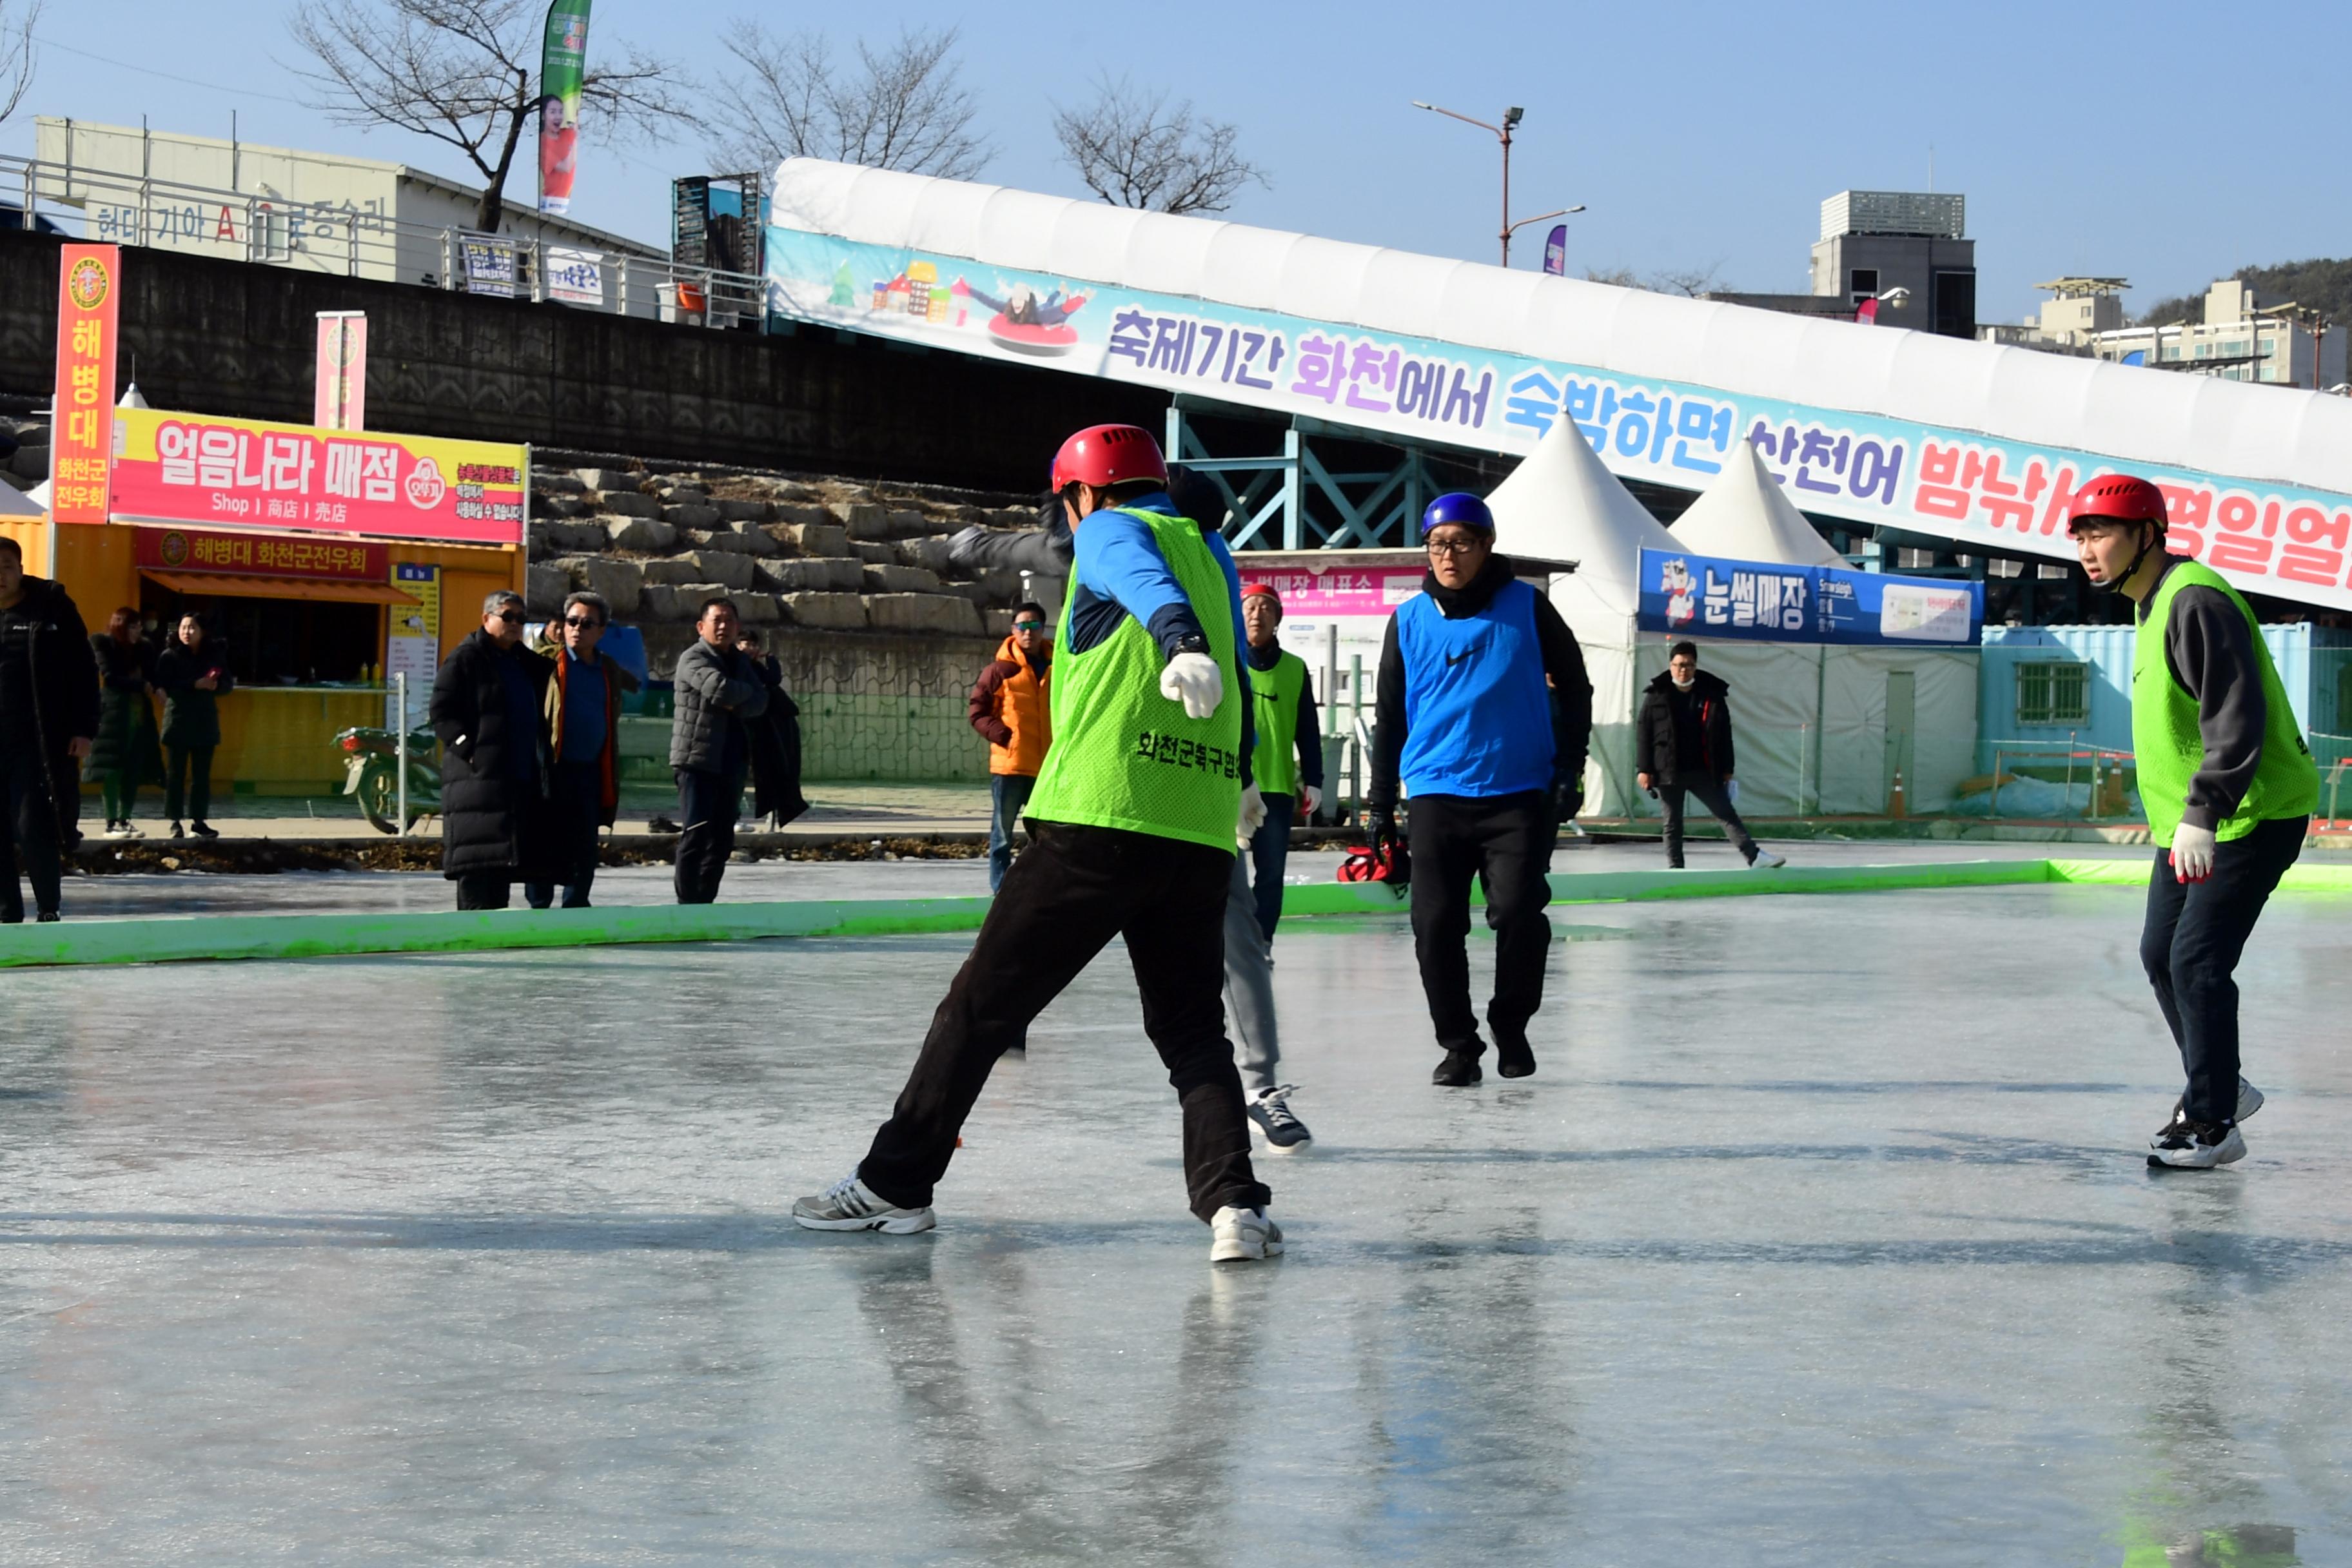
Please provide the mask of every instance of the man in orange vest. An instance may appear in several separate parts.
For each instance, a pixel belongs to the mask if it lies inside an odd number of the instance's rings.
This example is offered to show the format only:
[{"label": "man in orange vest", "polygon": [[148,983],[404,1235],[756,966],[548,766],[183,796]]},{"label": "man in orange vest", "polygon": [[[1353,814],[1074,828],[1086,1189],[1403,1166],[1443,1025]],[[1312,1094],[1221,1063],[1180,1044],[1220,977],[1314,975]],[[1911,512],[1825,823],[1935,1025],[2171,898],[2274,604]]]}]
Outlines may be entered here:
[{"label": "man in orange vest", "polygon": [[967,705],[971,723],[991,744],[992,814],[989,847],[990,887],[995,893],[1012,861],[1012,837],[1042,768],[1050,742],[1047,694],[1051,651],[1050,625],[1045,609],[1034,602],[1024,602],[1014,609],[1012,631],[975,684]]}]

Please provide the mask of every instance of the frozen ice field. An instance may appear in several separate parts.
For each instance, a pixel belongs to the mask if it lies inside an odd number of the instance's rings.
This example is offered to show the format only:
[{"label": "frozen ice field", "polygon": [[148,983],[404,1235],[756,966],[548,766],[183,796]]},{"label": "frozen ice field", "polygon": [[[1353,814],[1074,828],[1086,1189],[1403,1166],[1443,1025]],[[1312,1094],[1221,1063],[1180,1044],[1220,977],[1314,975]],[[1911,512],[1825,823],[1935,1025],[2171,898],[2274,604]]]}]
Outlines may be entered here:
[{"label": "frozen ice field", "polygon": [[[1315,1152],[1260,1161],[1292,1247],[1279,1262],[1214,1268],[1182,1199],[1175,1115],[1116,949],[1087,973],[990,1082],[926,1237],[813,1236],[790,1226],[789,1201],[847,1172],[890,1102],[966,936],[47,971],[0,974],[0,1563],[2221,1563],[2181,1543],[2225,1531],[2244,1563],[2352,1563],[2351,900],[2282,894],[2242,967],[2249,1074],[2270,1094],[2243,1163],[2219,1173],[2149,1173],[2140,1152],[2178,1089],[2177,1064],[2137,969],[2136,893],[2056,886],[1562,908],[1534,1079],[1442,1091],[1401,917],[1288,921],[1276,949],[1288,1069]],[[194,907],[447,907],[437,879],[77,880],[68,910],[138,913]],[[985,880],[969,864],[732,868],[729,897],[970,892]],[[1630,848],[1562,857],[1562,869],[1656,862]],[[661,897],[658,874],[622,873],[609,898]]]}]

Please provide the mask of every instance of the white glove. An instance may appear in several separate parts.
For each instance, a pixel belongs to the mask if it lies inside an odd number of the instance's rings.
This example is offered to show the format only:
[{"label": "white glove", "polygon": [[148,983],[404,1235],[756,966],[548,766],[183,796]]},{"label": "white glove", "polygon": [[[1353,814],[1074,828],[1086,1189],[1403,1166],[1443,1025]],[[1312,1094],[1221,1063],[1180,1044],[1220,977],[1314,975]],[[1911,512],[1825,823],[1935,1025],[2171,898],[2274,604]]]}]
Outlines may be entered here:
[{"label": "white glove", "polygon": [[1305,806],[1305,815],[1310,816],[1319,808],[1324,794],[1320,786],[1310,784],[1302,784],[1300,792]]},{"label": "white glove", "polygon": [[1161,672],[1160,689],[1166,698],[1181,703],[1189,718],[1199,720],[1209,718],[1221,704],[1224,690],[1222,672],[1216,661],[1206,653],[1184,652],[1171,658]]},{"label": "white glove", "polygon": [[2200,882],[2210,877],[2213,868],[2216,839],[2211,830],[2183,823],[2176,830],[2170,851],[2174,878],[2184,883]]},{"label": "white glove", "polygon": [[1261,791],[1255,784],[1245,786],[1240,795],[1236,827],[1236,844],[1245,847],[1251,843],[1255,834],[1266,819],[1266,810]]}]

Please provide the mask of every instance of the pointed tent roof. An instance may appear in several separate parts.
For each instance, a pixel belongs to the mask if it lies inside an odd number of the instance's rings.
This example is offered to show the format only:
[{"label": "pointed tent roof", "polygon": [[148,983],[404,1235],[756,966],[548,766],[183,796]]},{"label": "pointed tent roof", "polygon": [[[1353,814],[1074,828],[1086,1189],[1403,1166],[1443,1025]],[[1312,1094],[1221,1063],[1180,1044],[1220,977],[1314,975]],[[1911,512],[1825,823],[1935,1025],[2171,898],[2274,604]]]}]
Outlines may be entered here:
[{"label": "pointed tent roof", "polygon": [[1781,487],[1766,469],[1752,442],[1742,440],[1716,479],[1671,527],[1677,547],[1697,554],[1786,564],[1841,566],[1847,564],[1788,499]]},{"label": "pointed tent roof", "polygon": [[1562,417],[1486,500],[1496,520],[1498,548],[1528,555],[1579,562],[1573,581],[1612,613],[1631,616],[1638,600],[1639,550],[1645,547],[1676,552],[1691,548],[1662,526],[1601,463],[1573,421]]}]

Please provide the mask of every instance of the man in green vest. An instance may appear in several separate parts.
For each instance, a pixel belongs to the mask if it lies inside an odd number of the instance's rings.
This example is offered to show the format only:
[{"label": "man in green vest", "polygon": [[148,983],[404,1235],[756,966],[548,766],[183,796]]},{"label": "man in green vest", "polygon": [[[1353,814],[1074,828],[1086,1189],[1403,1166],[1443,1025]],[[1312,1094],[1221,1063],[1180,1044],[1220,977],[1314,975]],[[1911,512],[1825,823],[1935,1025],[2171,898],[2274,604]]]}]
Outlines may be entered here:
[{"label": "man in green vest", "polygon": [[2137,786],[2157,846],[2141,945],[2142,961],[2186,1068],[2186,1090],[2150,1143],[2149,1164],[2205,1170],[2242,1159],[2247,1151],[2238,1122],[2262,1107],[2263,1095],[2242,1077],[2235,967],[2267,898],[2299,854],[2317,798],[2317,772],[2249,605],[2215,571],[2165,550],[2166,504],[2156,485],[2128,475],[2104,475],[2084,485],[2070,505],[2069,532],[2093,584],[2130,597],[2137,607],[2131,701]]},{"label": "man in green vest", "polygon": [[1284,612],[1277,591],[1268,584],[1252,583],[1244,589],[1242,600],[1255,731],[1254,775],[1266,805],[1267,817],[1249,844],[1257,920],[1265,942],[1270,945],[1281,911],[1283,880],[1295,812],[1311,815],[1320,803],[1323,791],[1322,743],[1307,666],[1298,655],[1281,648],[1276,634]]},{"label": "man in green vest", "polygon": [[1254,1175],[1242,1086],[1223,1022],[1223,925],[1236,840],[1246,840],[1265,816],[1251,773],[1250,700],[1238,657],[1243,639],[1237,573],[1223,539],[1176,513],[1162,454],[1145,430],[1105,425],[1072,436],[1055,458],[1051,479],[1075,535],[1075,569],[1066,595],[1048,714],[1054,739],[1026,810],[1032,847],[1007,872],[967,960],[938,1010],[906,1087],[856,1171],[823,1193],[795,1202],[793,1217],[806,1228],[910,1234],[933,1227],[932,1196],[993,1063],[1114,936],[1124,937],[1141,995],[1144,1023],[1179,1098],[1189,1205],[1213,1228],[1212,1261],[1261,1259],[1282,1252],[1282,1233],[1265,1212],[1271,1194]]}]

